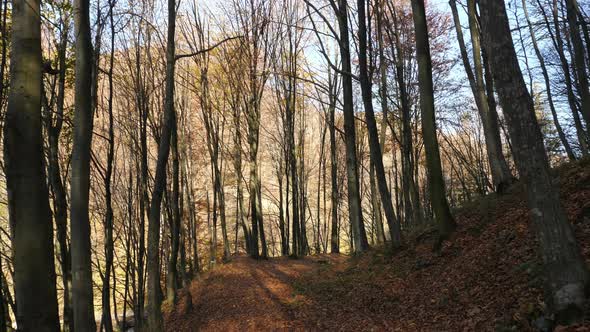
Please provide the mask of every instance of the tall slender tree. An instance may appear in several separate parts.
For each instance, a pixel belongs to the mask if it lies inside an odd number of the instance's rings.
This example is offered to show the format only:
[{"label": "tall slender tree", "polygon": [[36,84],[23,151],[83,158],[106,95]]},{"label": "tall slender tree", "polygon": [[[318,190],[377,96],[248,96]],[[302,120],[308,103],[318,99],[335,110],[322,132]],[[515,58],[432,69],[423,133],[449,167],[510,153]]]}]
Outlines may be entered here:
[{"label": "tall slender tree", "polygon": [[454,19],[456,32],[464,67],[476,104],[484,130],[484,136],[486,143],[486,151],[491,171],[494,189],[500,190],[508,185],[512,182],[512,176],[502,151],[502,146],[497,113],[495,108],[491,108],[489,103],[484,84],[484,73],[482,61],[482,55],[479,24],[477,16],[475,0],[469,0],[467,4],[468,9],[469,25],[472,48],[472,56],[474,64],[473,70],[467,53],[455,0],[451,0],[450,3]]},{"label": "tall slender tree", "polygon": [[346,156],[346,161],[348,192],[348,209],[355,252],[359,253],[368,250],[368,242],[364,226],[361,207],[361,201],[359,189],[359,174],[357,161],[356,131],[353,98],[351,55],[350,48],[348,18],[348,6],[346,0],[339,0],[337,5],[333,4],[338,22],[339,30],[339,46],[341,61],[343,101],[344,125]]},{"label": "tall slender tree", "polygon": [[339,230],[340,230],[338,214],[339,198],[338,170],[337,148],[335,115],[338,91],[338,74],[334,71],[330,69],[328,82],[329,94],[329,122],[330,150],[330,167],[331,189],[331,228],[330,245],[331,253],[339,253],[340,249],[339,237]]},{"label": "tall slender tree", "polygon": [[432,66],[424,0],[411,0],[415,31],[416,49],[416,53],[418,64],[418,73],[420,97],[420,102],[422,126],[422,134],[425,148],[428,173],[428,186],[432,207],[438,224],[440,240],[446,239],[457,226],[451,214],[447,199],[439,149],[437,138],[437,133],[435,115],[434,92],[432,76]]},{"label": "tall slender tree", "polygon": [[74,132],[71,168],[71,181],[70,185],[71,195],[71,247],[72,269],[72,296],[74,327],[75,331],[96,331],[96,326],[94,314],[91,256],[89,205],[91,144],[93,132],[92,68],[94,59],[91,39],[90,16],[90,0],[74,0],[74,9],[75,33],[76,38],[75,45],[75,95]]},{"label": "tall slender tree", "polygon": [[[108,129],[107,163],[104,176],[105,192],[104,240],[105,270],[103,278],[102,297],[102,319],[101,324],[106,332],[113,332],[113,322],[112,322],[110,294],[111,288],[111,275],[114,275],[114,243],[113,234],[114,214],[112,200],[112,179],[114,170],[115,146],[114,117],[113,103],[114,95],[113,72],[114,64],[115,24],[113,14],[114,3],[109,0],[109,6],[110,42],[111,54],[109,58],[109,65],[107,75],[108,86],[107,107]],[[117,305],[114,301],[112,305]]]},{"label": "tall slender tree", "polygon": [[63,298],[63,324],[62,328],[69,331],[73,330],[71,298],[71,284],[72,280],[71,271],[71,262],[70,249],[68,237],[68,224],[67,197],[59,159],[60,157],[60,138],[64,121],[64,117],[66,82],[68,36],[70,28],[70,20],[67,14],[63,10],[60,14],[61,31],[57,54],[58,59],[57,80],[57,92],[55,113],[48,109],[44,117],[45,118],[48,146],[48,180],[53,199],[53,212],[55,223],[57,242],[59,249],[59,259],[62,276]]},{"label": "tall slender tree", "polygon": [[370,156],[372,167],[375,171],[377,183],[383,208],[387,222],[391,229],[392,239],[391,239],[393,246],[397,247],[401,245],[401,228],[395,217],[391,197],[386,179],[381,149],[374,112],[372,98],[372,86],[369,74],[367,50],[367,29],[365,9],[366,4],[364,0],[358,0],[357,4],[359,31],[358,29],[359,50],[360,81],[365,112],[369,141]]},{"label": "tall slender tree", "polygon": [[176,129],[176,120],[174,104],[175,50],[176,16],[176,0],[168,0],[167,6],[168,12],[168,24],[166,54],[165,94],[164,105],[164,117],[162,122],[156,167],[156,171],[149,214],[148,237],[147,268],[148,275],[147,282],[147,330],[152,331],[163,331],[163,322],[161,308],[162,294],[160,282],[160,219],[162,198],[166,187],[166,170],[170,150],[172,131]]}]

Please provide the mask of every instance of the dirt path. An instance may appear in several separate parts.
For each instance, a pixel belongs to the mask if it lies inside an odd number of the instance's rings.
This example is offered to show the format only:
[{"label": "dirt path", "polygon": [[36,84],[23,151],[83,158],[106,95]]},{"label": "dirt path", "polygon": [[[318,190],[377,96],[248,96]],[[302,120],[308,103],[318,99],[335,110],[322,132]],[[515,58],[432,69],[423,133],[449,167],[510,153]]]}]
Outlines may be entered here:
[{"label": "dirt path", "polygon": [[190,290],[190,296],[192,300],[192,309],[187,306],[188,296],[184,294],[175,309],[167,316],[166,331],[213,331],[260,330],[309,329],[304,320],[298,319],[298,310],[301,302],[293,288],[293,284],[297,278],[304,274],[319,269],[325,261],[320,258],[297,260],[285,258],[277,258],[270,260],[255,261],[246,257],[237,257],[230,263],[219,268],[193,283]]}]

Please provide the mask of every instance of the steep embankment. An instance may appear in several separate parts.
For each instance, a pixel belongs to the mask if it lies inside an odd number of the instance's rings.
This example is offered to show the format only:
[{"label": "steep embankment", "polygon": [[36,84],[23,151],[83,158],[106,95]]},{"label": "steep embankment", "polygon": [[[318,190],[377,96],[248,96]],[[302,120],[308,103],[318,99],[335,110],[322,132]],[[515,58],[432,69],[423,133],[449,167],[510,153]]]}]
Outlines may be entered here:
[{"label": "steep embankment", "polygon": [[[529,230],[529,218],[522,188],[518,185],[502,197],[488,196],[456,213],[459,231],[437,254],[432,251],[433,233],[425,232],[408,236],[406,249],[391,253],[384,250],[375,250],[365,255],[351,259],[341,256],[324,256],[300,260],[280,259],[258,262],[243,257],[204,276],[191,286],[192,308],[187,307],[188,296],[167,317],[167,329],[171,331],[190,330],[262,330],[295,329],[433,331],[484,330],[509,331],[532,330],[533,321],[540,316],[543,308],[539,262],[534,253],[536,244]],[[586,258],[590,260],[590,161],[563,166],[555,172],[560,174],[561,198]],[[574,329],[587,331],[585,326]]]}]

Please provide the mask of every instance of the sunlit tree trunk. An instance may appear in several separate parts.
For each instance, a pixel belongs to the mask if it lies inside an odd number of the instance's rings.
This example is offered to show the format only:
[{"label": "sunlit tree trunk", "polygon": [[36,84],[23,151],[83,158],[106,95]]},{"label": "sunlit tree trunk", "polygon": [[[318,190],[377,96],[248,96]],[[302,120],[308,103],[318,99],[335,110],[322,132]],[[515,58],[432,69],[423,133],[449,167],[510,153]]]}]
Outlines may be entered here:
[{"label": "sunlit tree trunk", "polygon": [[4,127],[4,157],[8,198],[9,222],[11,226],[14,274],[14,287],[17,308],[16,317],[18,328],[23,331],[59,331],[59,323],[53,247],[53,232],[48,190],[45,178],[43,148],[41,109],[42,60],[40,18],[40,0],[25,1],[17,0],[12,3],[11,75],[7,109]]},{"label": "sunlit tree trunk", "polygon": [[233,114],[233,120],[235,129],[234,138],[234,170],[236,178],[236,224],[237,222],[236,229],[239,224],[242,228],[245,242],[246,252],[250,255],[250,231],[244,220],[244,213],[243,209],[244,203],[242,181],[242,156],[241,121],[241,113],[240,108],[236,105],[234,105]]},{"label": "sunlit tree trunk", "polygon": [[92,91],[92,80],[93,50],[91,42],[91,34],[89,18],[89,0],[77,0],[74,2],[75,32],[76,39],[75,46],[76,55],[75,68],[75,106],[73,144],[71,167],[71,246],[72,268],[72,298],[74,322],[74,330],[79,331],[94,331],[96,327],[94,312],[91,260],[90,224],[89,215],[90,161],[90,153],[93,130]]}]

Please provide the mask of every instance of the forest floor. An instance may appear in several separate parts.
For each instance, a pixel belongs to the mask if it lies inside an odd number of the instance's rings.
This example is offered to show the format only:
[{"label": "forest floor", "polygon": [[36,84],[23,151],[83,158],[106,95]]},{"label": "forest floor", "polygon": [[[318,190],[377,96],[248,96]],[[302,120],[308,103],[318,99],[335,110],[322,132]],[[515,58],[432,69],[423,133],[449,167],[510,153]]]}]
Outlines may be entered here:
[{"label": "forest floor", "polygon": [[[489,195],[454,212],[460,228],[438,253],[432,250],[436,232],[432,230],[415,231],[405,235],[406,247],[396,251],[377,248],[362,256],[326,255],[297,260],[282,257],[258,261],[243,257],[235,257],[231,262],[203,275],[181,294],[179,302],[175,307],[165,309],[167,331],[306,330],[381,330],[404,331],[519,331],[536,330],[542,325],[543,299],[540,287],[542,283],[540,263],[535,254],[536,243],[529,229],[530,223],[522,186],[516,185],[504,196]],[[554,170],[559,176],[562,202],[586,258],[590,264],[590,160],[566,165]],[[586,325],[556,329],[563,331],[590,331]]]}]

